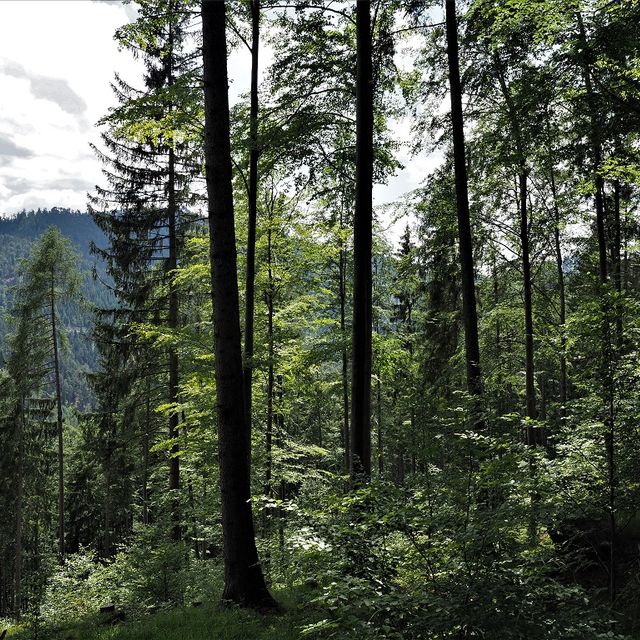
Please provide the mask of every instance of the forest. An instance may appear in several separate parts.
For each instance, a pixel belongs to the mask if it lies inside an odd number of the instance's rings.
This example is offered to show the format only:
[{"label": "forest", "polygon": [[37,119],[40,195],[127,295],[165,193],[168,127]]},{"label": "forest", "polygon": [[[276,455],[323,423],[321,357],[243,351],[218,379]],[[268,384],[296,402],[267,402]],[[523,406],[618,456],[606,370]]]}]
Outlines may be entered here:
[{"label": "forest", "polygon": [[[509,639],[584,640],[640,638],[640,147],[640,0],[131,0],[137,16],[114,33],[115,41],[141,63],[139,78],[112,77],[114,105],[98,123],[101,143],[91,146],[103,169],[103,181],[88,194],[86,215],[59,207],[0,219],[0,639],[167,640],[330,638],[368,640]],[[437,160],[418,186],[391,203],[376,202],[376,187],[390,182],[403,166],[400,126],[409,131],[411,159],[424,152]],[[231,101],[237,51],[247,56],[247,93]]]}]

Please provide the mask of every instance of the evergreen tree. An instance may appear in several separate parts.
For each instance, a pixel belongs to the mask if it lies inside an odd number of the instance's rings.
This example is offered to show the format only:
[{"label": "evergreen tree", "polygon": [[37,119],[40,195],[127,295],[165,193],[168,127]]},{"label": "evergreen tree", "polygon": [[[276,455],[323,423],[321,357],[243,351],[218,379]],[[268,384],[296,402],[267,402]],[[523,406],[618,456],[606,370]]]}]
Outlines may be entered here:
[{"label": "evergreen tree", "polygon": [[[103,311],[102,316],[116,328],[121,340],[131,340],[136,334],[135,325],[164,325],[175,333],[179,325],[180,301],[174,278],[186,236],[196,217],[188,208],[197,201],[191,185],[198,172],[197,127],[191,116],[200,103],[193,85],[197,69],[193,52],[190,48],[189,29],[192,17],[185,2],[167,0],[162,2],[141,2],[137,20],[121,29],[117,35],[120,43],[142,57],[146,70],[143,90],[135,89],[117,76],[113,87],[120,104],[102,121],[109,129],[101,135],[106,151],[94,150],[105,165],[106,187],[98,187],[91,199],[93,217],[105,233],[110,243],[107,248],[96,248],[96,253],[106,261],[119,303],[119,307]],[[176,350],[171,342],[157,348],[151,345],[151,353],[140,358],[145,363],[153,353],[155,361],[138,373],[165,379],[167,404],[175,407],[178,402],[180,367]],[[181,535],[179,500],[180,477],[179,444],[179,414],[176,407],[168,416],[169,456],[168,487],[173,500],[172,536],[176,541]],[[138,350],[150,348],[136,340]]]}]

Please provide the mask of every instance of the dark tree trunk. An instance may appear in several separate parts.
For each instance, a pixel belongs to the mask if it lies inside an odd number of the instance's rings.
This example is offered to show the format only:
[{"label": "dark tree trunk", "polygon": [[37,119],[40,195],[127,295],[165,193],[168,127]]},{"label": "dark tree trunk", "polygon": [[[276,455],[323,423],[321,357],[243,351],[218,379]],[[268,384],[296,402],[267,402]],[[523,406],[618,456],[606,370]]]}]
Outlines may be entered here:
[{"label": "dark tree trunk", "polygon": [[581,13],[576,11],[578,31],[582,49],[582,68],[584,85],[589,106],[593,160],[593,173],[595,184],[596,231],[598,240],[599,272],[602,301],[601,305],[602,321],[603,358],[601,368],[605,403],[607,415],[605,419],[606,429],[604,435],[608,475],[608,505],[610,533],[609,579],[609,596],[611,607],[615,604],[617,587],[616,582],[616,540],[617,536],[616,505],[617,499],[616,488],[614,381],[615,356],[612,344],[608,282],[608,269],[606,235],[606,216],[604,204],[604,181],[600,174],[602,159],[602,135],[597,106],[591,78],[591,53]]},{"label": "dark tree trunk", "polygon": [[225,584],[223,599],[245,606],[274,607],[275,603],[267,590],[256,547],[251,502],[249,463],[250,447],[245,410],[241,342],[232,184],[225,20],[225,1],[204,0],[201,5],[203,40],[205,118],[205,145],[204,150],[208,205],[216,374],[216,382],[223,545]]},{"label": "dark tree trunk", "polygon": [[614,199],[613,222],[614,228],[613,233],[612,252],[612,257],[613,277],[617,299],[615,305],[615,318],[616,344],[617,356],[621,354],[623,343],[623,319],[622,314],[623,310],[621,296],[623,290],[622,283],[622,264],[621,260],[622,242],[621,219],[620,212],[621,188],[619,180],[615,180],[613,185],[614,189]]},{"label": "dark tree trunk", "polygon": [[[169,438],[172,443],[170,451],[169,468],[169,488],[171,498],[172,540],[177,541],[181,540],[180,509],[179,493],[180,485],[180,468],[178,436],[179,422],[179,416],[175,406],[178,401],[179,371],[178,357],[174,346],[169,347],[169,378],[168,401],[172,407],[169,419]],[[169,257],[167,266],[169,273],[169,303],[168,324],[170,331],[175,332],[178,327],[179,305],[178,293],[175,281],[175,271],[177,267],[177,238],[176,217],[177,211],[175,193],[175,161],[174,150],[170,147],[169,152],[168,198],[168,217]]]},{"label": "dark tree trunk", "polygon": [[462,89],[460,80],[455,0],[446,0],[446,23],[451,109],[451,113],[458,227],[462,286],[463,318],[465,337],[466,370],[468,391],[471,396],[479,397],[482,393],[482,375],[480,367],[480,360],[473,258],[473,248],[468,197],[468,187],[462,103]]},{"label": "dark tree trunk", "polygon": [[247,428],[249,432],[249,446],[251,446],[252,400],[252,382],[254,347],[254,329],[256,238],[258,183],[258,111],[259,107],[258,94],[258,85],[260,0],[250,0],[252,24],[251,64],[250,107],[250,145],[249,168],[248,203],[248,217],[245,298],[244,359],[244,382],[245,404],[247,419]]},{"label": "dark tree trunk", "polygon": [[60,564],[65,562],[65,533],[64,510],[64,455],[63,432],[63,418],[62,409],[60,372],[58,346],[55,298],[55,275],[53,270],[51,274],[50,297],[50,304],[52,339],[56,402],[56,417],[58,448],[58,530],[59,539],[58,552]]},{"label": "dark tree trunk", "polygon": [[[172,408],[169,417],[169,438],[172,443],[170,451],[169,468],[169,489],[171,497],[171,513],[172,527],[171,536],[174,541],[179,541],[182,537],[179,493],[180,485],[180,468],[178,436],[179,418],[176,406],[178,401],[179,371],[178,357],[175,348],[170,344],[168,356],[169,360],[169,377],[168,400]],[[175,281],[175,272],[178,265],[177,228],[177,217],[175,161],[175,152],[171,141],[168,152],[168,172],[167,185],[168,207],[168,229],[169,251],[167,267],[168,273],[169,306],[168,315],[168,326],[171,332],[175,333],[178,327],[179,309],[179,300],[177,288]],[[172,17],[169,19],[169,66],[168,83],[170,87],[174,85],[172,62],[173,64],[173,30]],[[170,104],[169,110],[174,110]]]},{"label": "dark tree trunk", "polygon": [[354,273],[353,306],[351,441],[352,446],[351,465],[352,479],[369,478],[371,473],[371,378],[372,344],[372,197],[373,171],[373,84],[370,0],[357,0],[356,8],[357,65],[356,76],[356,185],[354,227]]}]

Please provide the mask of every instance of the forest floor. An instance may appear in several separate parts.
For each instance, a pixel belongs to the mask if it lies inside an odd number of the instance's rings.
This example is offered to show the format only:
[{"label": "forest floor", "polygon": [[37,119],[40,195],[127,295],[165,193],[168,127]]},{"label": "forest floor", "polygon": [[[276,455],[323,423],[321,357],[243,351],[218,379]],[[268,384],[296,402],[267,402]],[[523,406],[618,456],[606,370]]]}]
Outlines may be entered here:
[{"label": "forest floor", "polygon": [[[302,587],[299,591],[281,591],[274,594],[283,608],[280,613],[268,614],[216,604],[210,604],[199,607],[185,607],[162,611],[139,620],[127,621],[116,624],[102,623],[98,619],[81,621],[55,630],[42,630],[38,636],[43,640],[241,640],[297,640],[302,637],[302,631],[305,626],[317,621],[322,617],[318,609],[309,602],[314,596]],[[33,637],[32,631],[15,627],[10,629],[6,640],[20,640]]]}]

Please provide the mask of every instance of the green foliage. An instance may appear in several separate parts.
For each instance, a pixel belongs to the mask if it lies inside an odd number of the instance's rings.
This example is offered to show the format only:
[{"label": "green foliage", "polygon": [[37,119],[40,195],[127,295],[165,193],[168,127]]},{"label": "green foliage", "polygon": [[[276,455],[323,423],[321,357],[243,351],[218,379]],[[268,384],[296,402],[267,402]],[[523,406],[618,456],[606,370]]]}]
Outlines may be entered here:
[{"label": "green foliage", "polygon": [[50,567],[50,574],[38,613],[39,623],[49,633],[64,627],[74,620],[94,623],[99,621],[98,611],[101,607],[112,604],[129,619],[138,619],[155,610],[211,601],[219,588],[220,580],[219,569],[214,561],[196,560],[183,545],[167,542],[164,532],[148,529],[137,532],[128,546],[122,548],[109,560],[101,560],[88,550],[82,549],[77,553],[69,555],[64,567]]}]

